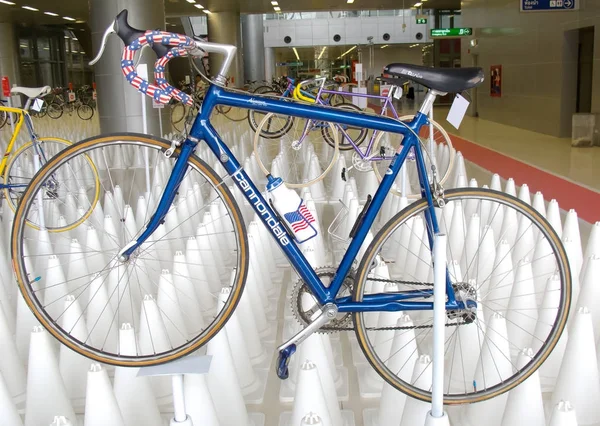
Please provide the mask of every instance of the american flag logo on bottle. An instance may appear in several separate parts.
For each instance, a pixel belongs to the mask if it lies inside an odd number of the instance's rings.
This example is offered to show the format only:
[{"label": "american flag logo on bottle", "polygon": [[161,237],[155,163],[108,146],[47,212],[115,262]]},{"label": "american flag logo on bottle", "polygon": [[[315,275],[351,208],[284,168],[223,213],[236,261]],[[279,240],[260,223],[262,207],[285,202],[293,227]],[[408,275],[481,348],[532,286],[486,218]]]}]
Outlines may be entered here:
[{"label": "american flag logo on bottle", "polygon": [[291,227],[293,232],[298,232],[303,230],[309,227],[311,223],[315,223],[315,219],[305,205],[301,203],[298,209],[299,210],[283,214],[285,218]]}]

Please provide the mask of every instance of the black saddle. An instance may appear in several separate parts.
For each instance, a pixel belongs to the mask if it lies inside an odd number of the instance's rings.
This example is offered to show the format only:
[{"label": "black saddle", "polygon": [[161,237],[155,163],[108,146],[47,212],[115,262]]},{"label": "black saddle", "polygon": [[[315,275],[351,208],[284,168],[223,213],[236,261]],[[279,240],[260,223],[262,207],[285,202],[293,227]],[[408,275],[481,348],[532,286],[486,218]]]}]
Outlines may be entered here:
[{"label": "black saddle", "polygon": [[448,93],[458,93],[477,86],[484,81],[484,73],[482,69],[473,67],[469,68],[433,68],[415,65],[399,63],[390,64],[384,68],[384,73],[411,80],[424,86],[437,91]]}]

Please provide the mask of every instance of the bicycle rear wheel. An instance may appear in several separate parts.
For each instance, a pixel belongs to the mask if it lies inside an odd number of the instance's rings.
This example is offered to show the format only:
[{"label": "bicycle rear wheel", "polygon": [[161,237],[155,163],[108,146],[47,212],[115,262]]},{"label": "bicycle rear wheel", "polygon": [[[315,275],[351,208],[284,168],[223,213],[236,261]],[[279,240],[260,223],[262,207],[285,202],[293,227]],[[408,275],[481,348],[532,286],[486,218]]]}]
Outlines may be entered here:
[{"label": "bicycle rear wheel", "polygon": [[77,114],[80,119],[85,120],[89,120],[93,117],[94,113],[94,112],[93,108],[89,105],[85,103],[82,103],[77,109]]},{"label": "bicycle rear wheel", "polygon": [[[476,301],[477,310],[447,311],[445,322],[445,359],[444,404],[461,404],[483,401],[502,394],[526,380],[548,357],[557,344],[565,326],[571,301],[571,277],[565,251],[558,236],[549,223],[532,207],[516,198],[500,192],[475,187],[446,191],[444,210],[436,209],[440,230],[447,235],[448,275],[458,299]],[[354,313],[355,329],[359,344],[369,363],[390,385],[412,397],[425,401],[431,400],[432,310],[406,311]],[[427,231],[431,225],[427,219],[428,209],[427,201],[423,199],[410,205],[385,224],[368,247],[357,272],[353,297],[356,302],[364,301],[366,295],[413,290],[431,290],[433,273],[432,258]],[[432,303],[432,296],[412,300]]]},{"label": "bicycle rear wheel", "polygon": [[[430,182],[432,177],[431,166],[432,160],[436,166],[438,183],[443,186],[450,177],[454,167],[455,153],[450,136],[440,124],[434,121],[430,125],[422,126],[419,136],[422,143],[422,150]],[[401,172],[396,179],[396,185],[391,188],[390,193],[399,196],[403,195],[410,199],[421,199],[420,181],[414,157],[406,160],[404,166],[406,173]],[[372,152],[391,159],[402,143],[403,135],[384,132],[379,132],[374,142]],[[388,168],[391,160],[388,159],[372,163],[375,174],[380,182]],[[404,116],[399,118],[399,121],[410,122],[415,116]],[[431,127],[433,127],[433,143],[431,137]]]},{"label": "bicycle rear wheel", "polygon": [[[45,223],[46,231],[51,232],[60,232],[67,231],[81,224],[91,214],[97,203],[100,192],[100,183],[97,169],[89,157],[81,156],[76,168],[71,173],[71,179],[66,175],[56,176],[47,182],[42,198],[43,204],[69,205],[80,209],[79,214],[64,211],[63,220],[54,222],[50,221]],[[29,142],[21,146],[10,158],[4,176],[4,184],[8,186],[3,190],[8,206],[14,213],[27,186],[36,172],[36,162],[39,169],[52,157],[73,144],[69,141],[58,138],[39,138],[37,149],[33,142]],[[40,229],[40,217],[35,217],[32,213],[28,220],[28,225]],[[51,209],[47,213],[53,212],[57,214],[55,210]]]},{"label": "bicycle rear wheel", "polygon": [[54,119],[58,119],[59,118],[63,115],[64,109],[61,105],[55,102],[53,102],[48,104],[47,109],[47,114],[50,118]]},{"label": "bicycle rear wheel", "polygon": [[[119,251],[145,229],[162,192],[170,170],[179,155],[179,149],[168,159],[163,154],[170,146],[170,141],[136,134],[123,134],[91,138],[69,147],[51,159],[31,181],[15,214],[11,246],[17,281],[26,302],[42,325],[62,343],[79,353],[99,362],[123,366],[146,366],[170,361],[194,351],[207,342],[219,331],[231,315],[241,295],[248,269],[248,244],[242,216],[230,191],[217,174],[199,158],[192,156],[172,209],[153,236],[126,261],[120,258]],[[49,234],[25,225],[46,182],[54,176],[69,174],[82,156],[93,158],[100,172],[103,202],[85,224],[72,231],[75,241],[61,234]]]}]

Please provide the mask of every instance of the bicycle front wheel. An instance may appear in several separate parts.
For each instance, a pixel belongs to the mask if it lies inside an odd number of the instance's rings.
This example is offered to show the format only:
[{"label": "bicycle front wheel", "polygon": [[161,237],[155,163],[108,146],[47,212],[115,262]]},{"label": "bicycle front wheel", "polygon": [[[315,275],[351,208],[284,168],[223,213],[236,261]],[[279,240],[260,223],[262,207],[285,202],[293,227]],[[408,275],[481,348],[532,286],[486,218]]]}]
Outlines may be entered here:
[{"label": "bicycle front wheel", "polygon": [[[532,207],[516,198],[500,192],[475,187],[446,191],[444,209],[436,209],[440,231],[447,235],[447,271],[457,300],[475,302],[477,306],[470,309],[446,311],[444,346],[445,375],[444,380],[444,404],[461,404],[483,401],[499,395],[522,383],[546,360],[558,342],[567,320],[571,299],[571,277],[564,248],[550,224]],[[355,328],[359,344],[372,367],[393,387],[417,399],[430,402],[432,377],[431,357],[433,353],[433,310],[406,310],[402,312],[371,312],[354,314]],[[353,294],[354,301],[363,301],[367,295],[413,290],[432,291],[433,264],[428,235],[432,232],[427,201],[423,199],[410,205],[390,220],[374,238],[360,264]],[[423,302],[433,302],[430,294],[413,300]]]},{"label": "bicycle front wheel", "polygon": [[[74,228],[82,223],[90,215],[97,204],[100,192],[100,183],[97,170],[90,157],[81,156],[75,172],[68,175],[57,175],[48,180],[43,192],[41,200],[45,204],[70,206],[79,209],[78,215],[71,211],[65,211],[61,220],[49,220],[44,225],[47,232],[63,232]],[[38,169],[44,165],[50,158],[73,144],[69,141],[58,138],[39,138],[36,146],[33,142],[29,142],[20,147],[9,160],[4,177],[5,186],[4,193],[9,207],[14,213],[27,186]],[[41,217],[32,213],[28,220],[28,225],[39,229]],[[46,212],[48,214],[59,214],[57,210],[53,209]]]},{"label": "bicycle front wheel", "polygon": [[[263,119],[257,129],[254,139],[254,152],[258,165],[265,175],[270,174],[282,178],[288,187],[297,188],[309,186],[322,180],[333,167],[339,155],[337,133],[331,130],[334,124],[302,119],[298,117],[285,116],[269,113]],[[262,137],[273,129],[280,129],[287,126],[286,122],[294,125],[277,139]],[[319,132],[324,128],[330,129],[332,137],[332,144],[325,143]]]},{"label": "bicycle front wheel", "polygon": [[[129,133],[91,138],[69,147],[51,159],[31,181],[15,214],[11,246],[15,274],[24,299],[42,325],[62,343],[79,353],[99,362],[122,366],[146,366],[170,361],[190,353],[202,346],[219,331],[231,315],[241,295],[248,269],[248,244],[241,214],[229,189],[215,172],[200,159],[192,155],[172,208],[152,237],[125,261],[118,253],[146,229],[180,150],[167,159],[163,154],[171,145],[167,140]],[[49,179],[73,173],[82,156],[93,158],[101,177],[102,202],[86,223],[71,232],[70,239],[61,234],[48,234],[25,225]],[[44,204],[46,210],[53,208]]]}]

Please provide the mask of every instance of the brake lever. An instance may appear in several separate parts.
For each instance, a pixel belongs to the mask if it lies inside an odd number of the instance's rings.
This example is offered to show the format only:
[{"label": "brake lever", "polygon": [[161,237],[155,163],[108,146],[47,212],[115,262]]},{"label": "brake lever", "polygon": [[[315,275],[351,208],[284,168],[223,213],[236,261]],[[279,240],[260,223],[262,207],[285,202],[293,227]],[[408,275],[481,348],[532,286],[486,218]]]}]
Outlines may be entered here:
[{"label": "brake lever", "polygon": [[96,64],[100,59],[104,52],[108,39],[108,37],[112,34],[116,34],[116,20],[111,23],[111,24],[105,31],[103,36],[102,39],[100,48],[95,58],[89,62],[89,65],[92,66]]}]

